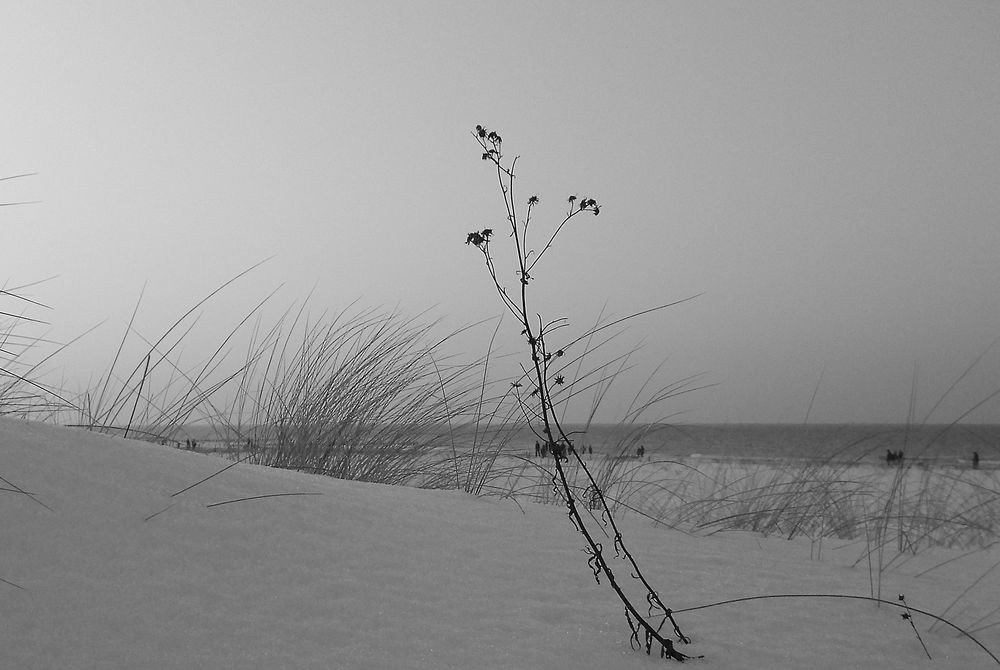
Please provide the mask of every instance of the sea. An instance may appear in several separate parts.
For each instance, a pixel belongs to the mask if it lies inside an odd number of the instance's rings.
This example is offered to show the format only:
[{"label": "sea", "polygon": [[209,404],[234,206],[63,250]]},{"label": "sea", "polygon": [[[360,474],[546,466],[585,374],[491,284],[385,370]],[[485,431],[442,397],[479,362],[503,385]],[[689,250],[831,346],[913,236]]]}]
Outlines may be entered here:
[{"label": "sea", "polygon": [[[763,423],[729,424],[603,424],[564,424],[563,429],[583,453],[614,458],[636,458],[640,452],[647,459],[688,461],[695,460],[750,462],[765,464],[801,462],[851,464],[887,464],[887,454],[903,455],[903,462],[929,467],[972,468],[977,454],[976,468],[987,470],[1000,470],[1000,424],[907,425],[903,424],[771,424]],[[186,426],[174,441],[180,446],[187,436],[199,440],[199,450],[221,451],[234,446],[207,426]],[[503,451],[511,455],[534,456],[534,442],[543,440],[527,427],[503,434]],[[495,436],[473,438],[474,428],[458,429],[456,443],[467,447],[475,442],[489,444]],[[441,446],[450,450],[451,436],[438,439]]]},{"label": "sea", "polygon": [[[916,464],[931,467],[972,468],[975,454],[980,469],[1000,469],[1000,424],[971,425],[833,424],[754,424],[693,424],[689,425],[657,424],[630,425],[616,424],[569,425],[562,426],[579,450],[616,457],[635,457],[641,450],[645,457],[673,460],[703,459],[768,463],[799,461],[874,464],[887,462],[887,454],[900,455]],[[511,439],[509,449],[533,454],[533,444],[539,438],[528,429],[522,429]],[[893,457],[889,462],[900,462]]]}]

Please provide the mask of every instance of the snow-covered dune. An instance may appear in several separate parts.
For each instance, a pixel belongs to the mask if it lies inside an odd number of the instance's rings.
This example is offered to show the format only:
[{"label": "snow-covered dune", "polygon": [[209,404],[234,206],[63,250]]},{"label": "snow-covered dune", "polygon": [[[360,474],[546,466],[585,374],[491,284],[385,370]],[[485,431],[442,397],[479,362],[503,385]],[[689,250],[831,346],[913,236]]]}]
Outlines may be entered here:
[{"label": "snow-covered dune", "polygon": [[[216,457],[47,425],[0,420],[0,579],[0,668],[399,668],[640,668],[668,662],[632,651],[621,606],[605,583],[595,584],[577,535],[561,507],[518,504],[455,492],[427,491],[360,483],[239,464],[178,495],[173,495],[230,464]],[[840,599],[757,600],[677,614],[678,623],[694,643],[679,650],[704,657],[688,664],[708,668],[986,668],[998,665],[971,642],[917,614],[914,618],[933,661],[928,660],[913,630],[896,608]],[[738,533],[700,537],[654,527],[647,520],[624,519],[625,538],[668,606],[681,609],[726,599],[777,593],[869,594],[868,566],[850,567],[860,548],[824,545],[823,560],[811,560],[809,544]],[[883,598],[905,593],[909,605],[940,613],[1000,558],[996,550],[977,552],[919,576],[915,575],[960,553],[928,552],[883,577]],[[1000,604],[1000,568],[988,574],[948,612],[960,624],[971,624]],[[977,635],[995,651],[1000,648],[1000,625]]]}]

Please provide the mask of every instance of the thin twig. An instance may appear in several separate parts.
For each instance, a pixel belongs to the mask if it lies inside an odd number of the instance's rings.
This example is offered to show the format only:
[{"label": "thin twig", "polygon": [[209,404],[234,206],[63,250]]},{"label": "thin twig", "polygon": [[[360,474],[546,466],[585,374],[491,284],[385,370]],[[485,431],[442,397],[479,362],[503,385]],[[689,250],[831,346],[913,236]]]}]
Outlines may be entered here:
[{"label": "thin twig", "polygon": [[248,455],[234,462],[206,477],[170,495],[171,498],[186,492],[203,483],[219,475],[252,457]]},{"label": "thin twig", "polygon": [[277,497],[302,496],[318,496],[323,494],[319,492],[295,492],[291,493],[284,493],[260,495],[228,500],[205,505],[206,508],[210,508],[228,504],[252,500]]},{"label": "thin twig", "polygon": [[0,578],[0,582],[2,582],[18,589],[23,590],[27,590],[26,588],[13,582],[3,578]]},{"label": "thin twig", "polygon": [[[685,608],[674,609],[674,613],[689,613],[719,606],[735,604],[757,600],[780,599],[841,599],[865,601],[888,605],[902,609],[907,609],[898,602],[873,597],[848,594],[837,594],[816,593],[812,594],[771,594],[759,596],[751,596],[731,599]],[[932,618],[952,628],[969,639],[977,645],[1000,666],[1000,659],[982,643],[971,634],[950,621],[932,613],[913,607],[908,608],[913,611]]]}]

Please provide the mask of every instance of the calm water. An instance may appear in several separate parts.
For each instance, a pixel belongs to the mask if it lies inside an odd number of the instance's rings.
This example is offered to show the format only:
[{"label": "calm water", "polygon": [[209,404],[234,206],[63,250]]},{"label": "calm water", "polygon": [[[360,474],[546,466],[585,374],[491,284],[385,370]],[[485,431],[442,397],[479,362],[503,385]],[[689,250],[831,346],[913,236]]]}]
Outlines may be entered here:
[{"label": "calm water", "polygon": [[[808,425],[780,424],[747,424],[660,426],[629,426],[602,424],[592,426],[583,433],[583,426],[565,426],[567,430],[581,431],[574,435],[577,446],[593,447],[594,453],[616,454],[623,453],[634,454],[637,446],[644,445],[647,456],[681,460],[692,456],[731,460],[773,461],[778,460],[834,460],[840,462],[860,461],[868,463],[885,462],[886,451],[903,451],[908,459],[915,459],[928,465],[970,467],[974,451],[979,453],[981,469],[1000,467],[1000,425],[911,426],[899,425],[822,424]],[[511,443],[511,449],[533,452],[535,435],[523,430]]]},{"label": "calm water", "polygon": [[[564,425],[578,447],[591,447],[595,455],[634,455],[639,446],[644,446],[646,455],[652,458],[682,460],[696,458],[766,462],[797,460],[875,463],[885,462],[886,451],[903,451],[909,461],[934,466],[971,468],[973,452],[979,452],[981,469],[1000,469],[1000,425],[940,425],[786,424],[646,425],[594,424],[584,431],[584,425]],[[210,427],[188,427],[180,437],[182,444],[185,436],[196,437],[201,448],[222,448],[226,446]],[[537,437],[529,430],[523,429],[512,437],[505,450],[512,453],[532,455]],[[456,443],[470,445],[474,439],[470,434],[457,436]],[[441,444],[451,444],[448,437]]]}]

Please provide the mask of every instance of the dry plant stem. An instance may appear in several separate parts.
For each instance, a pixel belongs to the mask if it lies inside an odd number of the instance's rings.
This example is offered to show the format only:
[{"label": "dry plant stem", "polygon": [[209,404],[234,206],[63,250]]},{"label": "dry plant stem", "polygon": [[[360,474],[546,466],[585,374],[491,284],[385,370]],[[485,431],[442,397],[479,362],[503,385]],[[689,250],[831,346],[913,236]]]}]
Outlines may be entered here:
[{"label": "dry plant stem", "polygon": [[[603,572],[612,588],[624,604],[626,616],[633,633],[633,641],[638,642],[638,626],[644,630],[646,639],[646,652],[650,651],[652,639],[661,645],[662,655],[681,661],[691,657],[676,651],[671,640],[664,639],[659,631],[662,626],[655,628],[639,613],[621,588],[604,557],[602,545],[593,538],[577,508],[576,501],[561,463],[567,449],[572,453],[585,472],[603,508],[603,515],[614,531],[614,545],[616,553],[620,552],[626,556],[633,569],[633,573],[647,589],[647,599],[651,612],[655,607],[673,622],[672,612],[662,605],[658,596],[645,579],[631,554],[625,547],[622,537],[604,498],[602,491],[569,439],[559,425],[552,406],[542,362],[545,358],[543,348],[540,344],[542,335],[534,336],[527,314],[526,299],[526,282],[521,282],[522,309],[519,317],[527,335],[539,391],[541,415],[545,438],[554,457],[559,486],[561,487],[571,520],[588,543],[590,557],[596,580]],[[685,642],[689,641],[674,623],[674,628],[681,640]],[[519,250],[519,257],[524,269],[524,256]],[[556,426],[558,438],[554,435],[552,425]]]},{"label": "dry plant stem", "polygon": [[931,655],[926,646],[919,632],[914,623],[912,613],[907,603],[903,594],[899,594],[898,599],[902,604],[906,612],[901,617],[908,622],[921,645],[925,654],[929,660],[933,660]]},{"label": "dry plant stem", "polygon": [[[527,287],[532,277],[530,273],[569,220],[584,212],[599,214],[599,206],[593,199],[570,197],[568,213],[530,264],[527,260],[533,252],[528,249],[527,236],[532,210],[539,201],[534,195],[529,199],[523,221],[519,224],[513,193],[515,158],[507,168],[502,162],[500,136],[478,126],[474,135],[484,151],[483,158],[494,164],[503,197],[517,258],[520,289],[518,299],[512,298],[499,280],[489,245],[492,229],[470,233],[467,240],[483,253],[487,269],[502,301],[523,328],[522,333],[528,343],[532,362],[531,371],[535,386],[530,397],[537,396],[537,411],[525,410],[526,418],[541,421],[542,437],[555,462],[555,485],[563,497],[571,521],[587,542],[588,562],[598,583],[602,573],[624,606],[626,619],[632,632],[630,644],[644,646],[638,637],[642,631],[645,649],[649,655],[654,641],[660,644],[660,656],[683,662],[690,657],[676,650],[672,641],[662,636],[660,630],[668,617],[674,624],[674,630],[682,641],[689,642],[673,621],[672,612],[663,605],[658,595],[641,573],[631,553],[627,550],[602,491],[568,437],[559,425],[550,389],[548,364],[552,357],[561,357],[565,351],[547,352],[545,345],[546,328],[540,316],[537,331],[532,325],[527,304]],[[564,459],[568,461],[567,452],[571,452],[585,472],[601,504],[603,520],[614,530],[614,547],[616,556],[624,555],[632,570],[632,576],[645,586],[648,614],[643,617],[622,588],[605,558],[602,544],[594,538],[578,508],[577,501],[562,465]],[[655,626],[646,619],[656,610],[665,617],[659,626]],[[548,325],[553,329],[565,325],[559,320]],[[562,375],[557,375],[553,382],[558,385],[564,384]]]},{"label": "dry plant stem", "polygon": [[664,605],[657,592],[649,583],[640,569],[634,557],[624,544],[623,537],[615,521],[614,516],[609,507],[602,487],[597,482],[586,464],[563,431],[561,425],[556,421],[558,431],[565,443],[569,445],[569,449],[585,474],[590,484],[590,489],[599,501],[602,512],[602,517],[611,528],[614,534],[614,544],[617,555],[619,551],[631,566],[633,576],[639,580],[646,589],[650,615],[657,612],[665,618],[658,630],[667,619],[671,622],[675,634],[683,643],[690,643],[690,639],[683,634],[673,616],[673,612]]}]

